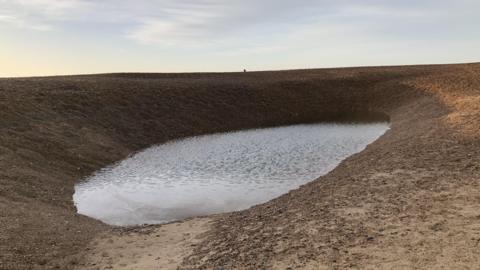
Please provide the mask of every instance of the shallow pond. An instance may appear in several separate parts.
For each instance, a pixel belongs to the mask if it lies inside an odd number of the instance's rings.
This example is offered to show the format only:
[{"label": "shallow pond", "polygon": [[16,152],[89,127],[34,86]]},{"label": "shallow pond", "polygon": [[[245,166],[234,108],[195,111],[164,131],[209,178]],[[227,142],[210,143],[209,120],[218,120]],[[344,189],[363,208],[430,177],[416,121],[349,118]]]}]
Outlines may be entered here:
[{"label": "shallow pond", "polygon": [[367,124],[314,124],[250,130],[201,136],[178,140],[151,147],[111,166],[97,172],[84,181],[76,185],[73,198],[79,213],[101,220],[108,224],[124,226],[129,225],[162,223],[194,216],[245,209],[253,205],[265,202],[298,187],[327,173],[347,157],[362,150],[385,132],[388,128],[388,123],[371,123]]}]

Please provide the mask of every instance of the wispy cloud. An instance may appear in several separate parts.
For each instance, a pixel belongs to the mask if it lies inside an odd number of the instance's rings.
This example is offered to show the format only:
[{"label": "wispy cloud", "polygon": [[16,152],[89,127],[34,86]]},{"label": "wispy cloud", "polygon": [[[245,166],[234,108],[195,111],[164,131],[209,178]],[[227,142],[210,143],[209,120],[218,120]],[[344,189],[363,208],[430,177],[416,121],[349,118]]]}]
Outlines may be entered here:
[{"label": "wispy cloud", "polygon": [[138,22],[129,32],[128,37],[142,43],[153,44],[173,45],[190,41],[197,43],[217,44],[225,40],[243,40],[247,35],[268,36],[278,31],[292,31],[296,26],[307,23],[330,8],[329,6],[315,4],[316,1],[307,0],[289,1],[277,1],[269,0],[259,1],[241,0],[220,1],[216,0],[204,1],[197,1],[182,0],[178,1],[163,1],[157,8],[163,14],[159,16],[151,16]]},{"label": "wispy cloud", "polygon": [[12,15],[0,15],[0,24],[5,24],[12,25],[19,28],[28,28],[34,30],[43,31],[47,31],[52,29],[52,26],[48,24],[37,22],[34,23],[30,21],[26,21],[25,19],[20,17],[16,17]]},{"label": "wispy cloud", "polygon": [[119,0],[0,0],[0,26],[5,25],[42,31],[61,28],[73,25],[80,27],[84,24],[92,25],[101,24],[119,25],[116,30],[118,35],[138,43],[159,46],[174,46],[191,47],[208,46],[216,48],[225,44],[230,47],[240,44],[248,51],[262,51],[261,46],[279,47],[286,43],[285,39],[294,36],[298,39],[312,38],[316,41],[322,39],[339,39],[342,33],[352,35],[360,32],[364,37],[382,35],[387,38],[398,38],[440,35],[457,34],[465,30],[474,31],[479,22],[475,13],[480,9],[480,2],[468,0],[451,1],[445,0],[426,0],[422,1],[400,0],[385,1],[377,0],[358,1],[354,0],[216,0],[139,0],[135,1]]},{"label": "wispy cloud", "polygon": [[0,0],[0,22],[3,24],[8,24],[16,27],[42,31],[52,30],[59,21],[69,20],[73,19],[72,15],[80,14],[89,3],[81,0]]}]

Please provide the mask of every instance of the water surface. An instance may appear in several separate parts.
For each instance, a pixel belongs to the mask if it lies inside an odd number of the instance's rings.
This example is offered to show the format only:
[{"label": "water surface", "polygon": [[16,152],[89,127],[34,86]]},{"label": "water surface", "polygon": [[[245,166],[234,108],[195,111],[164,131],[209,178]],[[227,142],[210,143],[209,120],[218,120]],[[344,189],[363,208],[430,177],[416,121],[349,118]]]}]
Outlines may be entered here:
[{"label": "water surface", "polygon": [[265,202],[316,178],[327,173],[347,157],[362,150],[385,132],[388,128],[388,123],[371,123],[369,124],[315,124],[251,130],[194,137],[170,142],[148,148],[114,165],[99,171],[81,183],[76,185],[73,198],[79,213],[90,216],[112,225],[129,225],[162,223],[193,216],[245,209],[253,205]]}]

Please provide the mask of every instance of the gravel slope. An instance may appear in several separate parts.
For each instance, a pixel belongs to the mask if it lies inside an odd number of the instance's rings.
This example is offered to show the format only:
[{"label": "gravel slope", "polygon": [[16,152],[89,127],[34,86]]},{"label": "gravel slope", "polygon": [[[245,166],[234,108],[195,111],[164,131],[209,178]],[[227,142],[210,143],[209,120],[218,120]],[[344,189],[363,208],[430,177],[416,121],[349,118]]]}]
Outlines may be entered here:
[{"label": "gravel slope", "polygon": [[349,158],[329,174],[279,198],[244,211],[216,216],[204,239],[183,262],[182,268],[245,268],[249,269],[297,267],[313,268],[386,268],[390,267],[449,268],[479,265],[480,219],[480,64],[357,68],[213,74],[113,74],[61,77],[0,79],[0,269],[69,268],[83,262],[81,252],[90,241],[101,233],[108,233],[111,228],[87,217],[76,215],[71,199],[74,184],[92,172],[152,144],[186,136],[239,129],[320,121],[390,119],[392,129],[364,151]]}]

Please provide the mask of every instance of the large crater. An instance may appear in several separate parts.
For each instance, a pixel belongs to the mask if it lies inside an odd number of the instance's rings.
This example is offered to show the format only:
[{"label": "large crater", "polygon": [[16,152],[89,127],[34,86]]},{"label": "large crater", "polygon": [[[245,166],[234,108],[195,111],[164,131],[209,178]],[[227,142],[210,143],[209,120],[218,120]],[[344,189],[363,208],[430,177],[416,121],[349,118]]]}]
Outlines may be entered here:
[{"label": "large crater", "polygon": [[[369,201],[370,206],[378,210],[386,203],[390,207],[382,214],[392,219],[401,209],[416,209],[416,205],[406,208],[405,197],[424,187],[428,191],[442,186],[430,179],[446,182],[450,179],[471,179],[466,176],[444,176],[456,171],[459,162],[472,160],[475,156],[463,157],[464,153],[475,151],[476,122],[472,120],[478,110],[471,110],[478,95],[478,65],[449,65],[441,66],[381,67],[214,74],[114,74],[36,78],[0,79],[0,166],[0,205],[1,209],[0,262],[7,268],[31,268],[38,265],[64,268],[75,260],[71,258],[99,233],[112,229],[103,223],[77,213],[72,200],[75,185],[95,172],[147,147],[193,136],[257,128],[324,122],[349,122],[391,121],[391,129],[364,151],[349,158],[332,172],[302,188],[265,205],[223,217],[223,223],[212,235],[229,245],[207,247],[212,249],[233,246],[263,262],[267,253],[256,252],[272,242],[256,241],[254,247],[248,248],[228,232],[233,231],[255,236],[262,235],[263,231],[243,232],[242,228],[269,228],[275,224],[286,230],[291,227],[279,223],[306,224],[293,219],[300,218],[327,222],[318,226],[316,244],[328,240],[330,228],[339,220],[345,220],[334,207]],[[417,168],[427,170],[434,167],[436,172],[421,181],[403,175]],[[368,231],[363,225],[377,217],[372,215],[350,229]],[[357,240],[354,244],[363,242],[345,232],[343,242]],[[267,219],[274,209],[277,216],[284,215],[281,219]],[[215,266],[222,266],[223,261],[205,260]],[[236,263],[251,258],[236,256]],[[297,238],[291,236],[288,245],[294,245]],[[281,235],[294,236],[292,231],[283,231]],[[397,179],[403,179],[406,184],[399,185]],[[262,226],[248,226],[257,222]],[[461,145],[469,145],[463,151]]]}]

